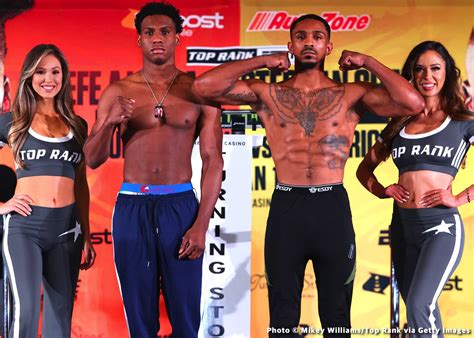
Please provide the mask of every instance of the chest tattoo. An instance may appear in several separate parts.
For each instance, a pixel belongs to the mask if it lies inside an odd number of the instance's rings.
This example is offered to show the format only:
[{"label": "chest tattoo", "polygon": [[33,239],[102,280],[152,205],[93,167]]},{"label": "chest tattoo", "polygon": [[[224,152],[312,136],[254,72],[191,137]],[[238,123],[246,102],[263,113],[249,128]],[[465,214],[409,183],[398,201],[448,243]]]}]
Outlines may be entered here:
[{"label": "chest tattoo", "polygon": [[301,90],[297,88],[288,88],[273,84],[269,86],[271,100],[276,107],[276,111],[282,120],[288,123],[299,124],[305,132],[305,136],[309,137],[314,130],[318,121],[323,121],[329,119],[337,114],[341,111],[342,103],[342,99],[345,91],[344,86],[340,86],[315,90],[307,92]]}]

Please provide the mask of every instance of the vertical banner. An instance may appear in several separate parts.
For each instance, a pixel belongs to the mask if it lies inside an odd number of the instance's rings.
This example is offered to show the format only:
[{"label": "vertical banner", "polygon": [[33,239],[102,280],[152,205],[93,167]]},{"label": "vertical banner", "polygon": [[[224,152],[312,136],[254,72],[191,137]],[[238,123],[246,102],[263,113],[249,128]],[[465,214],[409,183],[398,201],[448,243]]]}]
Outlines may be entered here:
[{"label": "vertical banner", "polygon": [[[223,144],[223,157],[224,163],[222,188],[212,216],[206,240],[206,248],[203,265],[202,309],[203,313],[199,337],[250,337],[250,276],[251,218],[252,214],[251,205],[251,194],[252,140],[251,136],[239,135],[224,135]],[[201,161],[199,153],[199,139],[193,150],[192,162],[193,166],[193,185],[200,196],[200,183]]]}]

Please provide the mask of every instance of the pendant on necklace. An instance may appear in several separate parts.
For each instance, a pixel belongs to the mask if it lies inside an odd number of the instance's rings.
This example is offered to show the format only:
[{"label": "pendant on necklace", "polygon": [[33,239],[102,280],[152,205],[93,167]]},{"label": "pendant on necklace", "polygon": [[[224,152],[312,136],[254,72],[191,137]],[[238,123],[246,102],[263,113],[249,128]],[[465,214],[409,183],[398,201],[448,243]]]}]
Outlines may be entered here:
[{"label": "pendant on necklace", "polygon": [[157,118],[162,118],[164,115],[163,105],[159,104],[157,104],[156,106],[155,104],[154,111],[154,117]]}]

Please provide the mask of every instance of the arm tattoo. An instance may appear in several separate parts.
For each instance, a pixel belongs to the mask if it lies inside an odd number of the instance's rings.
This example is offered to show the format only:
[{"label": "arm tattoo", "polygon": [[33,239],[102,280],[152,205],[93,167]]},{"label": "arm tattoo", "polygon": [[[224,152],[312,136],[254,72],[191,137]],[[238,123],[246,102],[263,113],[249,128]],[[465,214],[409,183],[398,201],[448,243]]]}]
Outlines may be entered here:
[{"label": "arm tattoo", "polygon": [[343,169],[347,159],[349,156],[349,152],[348,150],[351,144],[349,140],[346,136],[331,134],[333,135],[328,135],[322,138],[318,141],[319,147],[320,152],[325,156],[331,157],[327,163],[329,169]]},{"label": "arm tattoo", "polygon": [[327,120],[339,113],[342,105],[342,101],[345,91],[344,86],[339,86],[314,90],[306,93],[297,88],[286,88],[273,83],[269,88],[272,101],[276,107],[277,112],[281,119],[288,123],[299,124],[305,132],[305,136],[309,137],[314,130],[317,121],[322,121]]},{"label": "arm tattoo", "polygon": [[223,95],[227,94],[234,89],[235,85],[235,83],[236,83],[238,79],[232,79],[230,85],[225,89]]},{"label": "arm tattoo", "polygon": [[257,100],[257,96],[252,92],[243,92],[241,93],[228,93],[224,95],[225,98],[231,100],[235,102],[243,102],[245,103],[250,102],[254,102]]}]

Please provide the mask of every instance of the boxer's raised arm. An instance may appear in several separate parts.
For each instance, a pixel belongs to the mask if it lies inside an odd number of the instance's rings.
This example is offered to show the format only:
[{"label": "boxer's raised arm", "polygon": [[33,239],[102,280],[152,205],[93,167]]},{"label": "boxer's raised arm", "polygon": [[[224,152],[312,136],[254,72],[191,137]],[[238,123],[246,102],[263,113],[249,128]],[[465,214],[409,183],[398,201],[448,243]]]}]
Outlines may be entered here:
[{"label": "boxer's raised arm", "polygon": [[363,67],[377,76],[381,81],[384,86],[378,86],[368,83],[360,83],[365,87],[366,91],[361,100],[368,108],[376,114],[382,116],[398,116],[415,115],[422,111],[424,107],[424,101],[419,93],[409,82],[396,72],[391,70],[373,57],[359,53],[345,50],[342,54],[339,62],[341,70],[351,70]]},{"label": "boxer's raised arm", "polygon": [[254,80],[243,81],[238,79],[242,76],[254,70],[262,68],[277,69],[285,71],[289,68],[290,64],[287,52],[281,52],[270,55],[261,56],[239,61],[229,62],[205,72],[194,81],[193,90],[200,96],[225,104],[253,104],[259,102],[259,84],[266,84],[262,81]]},{"label": "boxer's raised arm", "polygon": [[110,142],[115,128],[123,122],[131,117],[134,109],[134,100],[121,96],[120,88],[115,85],[110,85],[102,94],[98,105],[96,121],[93,126],[90,134],[84,146],[85,159],[86,163],[90,168],[95,169],[105,162],[109,156],[110,150]]}]

